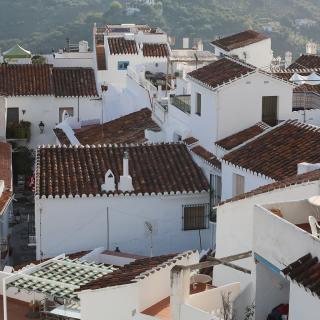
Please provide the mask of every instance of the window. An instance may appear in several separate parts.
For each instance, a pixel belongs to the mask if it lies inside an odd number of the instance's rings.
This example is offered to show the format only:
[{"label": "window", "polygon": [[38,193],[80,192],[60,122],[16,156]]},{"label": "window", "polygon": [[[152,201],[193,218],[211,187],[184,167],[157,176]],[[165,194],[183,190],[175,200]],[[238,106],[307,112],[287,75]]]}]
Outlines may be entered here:
[{"label": "window", "polygon": [[63,121],[62,116],[63,118],[63,112],[66,111],[69,115],[71,118],[73,115],[73,108],[71,107],[61,107],[63,108],[59,108],[59,123]]},{"label": "window", "polygon": [[200,93],[196,93],[196,114],[200,116],[201,116],[201,95]]},{"label": "window", "polygon": [[215,174],[210,174],[210,221],[212,222],[216,222],[216,219],[215,212],[213,209],[213,207],[217,206],[220,201],[221,201],[222,185],[221,180],[221,176],[219,176]]},{"label": "window", "polygon": [[233,196],[238,196],[236,195],[243,194],[244,192],[245,187],[244,189],[245,180],[244,176],[237,174],[234,173],[233,176]]},{"label": "window", "polygon": [[271,126],[277,125],[278,121],[278,97],[276,96],[265,96],[263,97],[262,98],[262,121],[266,123]]},{"label": "window", "polygon": [[127,70],[127,68],[129,65],[129,61],[119,61],[118,64],[118,70]]},{"label": "window", "polygon": [[7,127],[9,127],[14,124],[19,123],[19,108],[8,108],[7,111]]},{"label": "window", "polygon": [[197,205],[193,205],[183,206],[183,230],[193,230],[206,229],[208,224],[208,204],[201,204]]}]

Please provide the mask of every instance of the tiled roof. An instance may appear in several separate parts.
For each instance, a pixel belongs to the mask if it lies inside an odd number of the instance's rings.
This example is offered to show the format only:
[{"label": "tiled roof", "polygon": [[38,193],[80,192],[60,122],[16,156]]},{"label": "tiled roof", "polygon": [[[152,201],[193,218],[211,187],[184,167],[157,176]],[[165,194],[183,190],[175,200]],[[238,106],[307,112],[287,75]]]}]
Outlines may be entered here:
[{"label": "tiled roof", "polygon": [[97,96],[96,84],[93,69],[89,68],[55,68],[51,65],[46,64],[42,65],[24,64],[26,65],[4,65],[0,66],[0,92],[9,96],[26,96],[49,95],[54,95],[58,97],[69,96]]},{"label": "tiled roof", "polygon": [[216,156],[201,146],[199,145],[198,145],[194,147],[190,150],[198,156],[202,158],[210,164],[219,169],[221,169],[221,164],[220,160],[218,160]]},{"label": "tiled roof", "polygon": [[111,55],[124,54],[138,54],[138,50],[137,48],[136,41],[134,40],[126,40],[125,38],[121,37],[111,37],[113,38],[108,38],[108,43]]},{"label": "tiled roof", "polygon": [[[280,78],[284,80],[289,81],[296,71],[297,75],[298,74],[302,76],[306,76],[310,75],[313,71],[312,69],[303,69],[299,69],[285,70],[273,73],[275,75],[279,78]],[[294,93],[303,93],[308,92],[312,93],[312,92],[320,94],[320,85],[315,85],[305,84],[299,85],[297,84],[294,89]],[[317,68],[317,73],[320,74],[320,67],[318,70]]]},{"label": "tiled roof", "polygon": [[54,128],[53,130],[56,136],[60,143],[60,144],[64,144],[67,145],[71,144],[70,140],[69,139],[63,130],[59,128]]},{"label": "tiled roof", "polygon": [[12,198],[12,194],[13,195],[11,191],[4,191],[0,197],[0,216],[4,213],[4,209],[7,207],[10,202]]},{"label": "tiled roof", "polygon": [[320,68],[320,56],[318,55],[313,55],[303,54],[294,62],[286,69],[300,69],[307,68],[309,69]]},{"label": "tiled roof", "polygon": [[109,144],[118,143],[116,144],[125,143],[141,143],[146,141],[145,136],[145,129],[156,130],[160,130],[159,126],[151,119],[151,111],[147,108],[144,109],[105,123],[101,125],[88,126],[88,128],[84,128],[77,130],[75,135],[79,142],[84,145],[89,144],[102,144],[106,143]]},{"label": "tiled roof", "polygon": [[295,120],[289,120],[277,126],[261,135],[244,145],[224,156],[223,160],[236,166],[244,168],[256,173],[259,173],[275,180],[281,180],[296,175],[297,171],[297,164],[302,162],[315,163],[320,162],[320,150],[319,146],[320,132],[320,128],[313,126],[301,123]]},{"label": "tiled roof", "polygon": [[219,39],[212,42],[210,43],[226,51],[231,51],[231,50],[239,48],[255,43],[269,38],[269,37],[263,34],[257,32],[253,30],[247,30],[230,36]]},{"label": "tiled roof", "polygon": [[282,271],[285,276],[295,282],[304,287],[305,289],[310,291],[311,293],[320,297],[320,263],[318,258],[313,256],[309,253],[296,261],[291,264]]},{"label": "tiled roof", "polygon": [[159,43],[144,43],[143,46],[143,55],[147,57],[167,57],[169,54],[169,50],[167,44]]},{"label": "tiled roof", "polygon": [[212,88],[215,88],[229,82],[234,81],[234,80],[250,73],[254,71],[254,68],[244,64],[232,60],[227,58],[222,58],[217,61],[196,70],[195,70],[187,75],[191,77]]},{"label": "tiled roof", "polygon": [[216,142],[215,144],[221,147],[226,150],[230,150],[253,138],[263,132],[267,129],[270,128],[268,125],[263,122],[259,122],[253,126],[229,136]]},{"label": "tiled roof", "polygon": [[198,139],[197,139],[193,137],[189,137],[183,140],[183,143],[184,141],[187,145],[191,145],[194,144],[198,142]]},{"label": "tiled roof", "polygon": [[105,48],[103,44],[97,44],[96,47],[96,52],[97,66],[98,70],[105,70],[107,69],[106,65],[106,61]]},{"label": "tiled roof", "polygon": [[254,196],[266,193],[271,192],[275,190],[282,189],[292,186],[315,181],[320,180],[320,170],[313,170],[315,171],[308,172],[303,174],[295,175],[289,178],[259,187],[251,191],[241,194],[229,199],[222,202],[218,205],[222,205],[226,203],[233,202],[240,200],[246,199]]},{"label": "tiled roof", "polygon": [[[37,151],[36,186],[36,194],[40,196],[55,196],[98,195],[102,194],[101,186],[104,182],[106,172],[110,169],[113,173],[117,183],[123,171],[122,166],[124,150],[129,152],[129,171],[133,181],[134,194],[156,194],[184,192],[200,192],[209,190],[208,183],[202,171],[195,163],[185,145],[177,143],[169,143],[167,144],[142,145],[76,146],[71,147],[59,146],[39,147]],[[113,193],[123,193],[117,190]]]},{"label": "tiled roof", "polygon": [[181,254],[171,254],[165,255],[149,258],[139,259],[129,264],[125,265],[117,270],[102,277],[87,284],[80,287],[79,291],[87,290],[88,289],[93,290],[103,288],[116,286],[133,283],[138,281],[149,276],[149,274],[154,272],[153,269],[159,270],[171,264],[176,263],[177,260],[181,260],[183,256],[189,255],[193,252],[191,251]]},{"label": "tiled roof", "polygon": [[55,96],[60,97],[69,97],[86,96],[84,97],[93,96],[98,96],[96,86],[95,77],[93,69],[89,68],[52,68],[54,92]]}]

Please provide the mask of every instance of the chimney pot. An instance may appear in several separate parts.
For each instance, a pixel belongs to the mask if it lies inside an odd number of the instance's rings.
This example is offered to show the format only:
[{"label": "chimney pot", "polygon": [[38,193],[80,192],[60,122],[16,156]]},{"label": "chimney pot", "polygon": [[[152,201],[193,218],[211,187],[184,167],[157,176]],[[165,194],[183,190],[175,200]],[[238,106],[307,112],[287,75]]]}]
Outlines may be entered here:
[{"label": "chimney pot", "polygon": [[124,192],[128,191],[132,191],[134,190],[132,182],[132,178],[129,174],[129,153],[128,151],[124,151],[123,158],[123,175],[120,176],[120,180],[118,188],[122,191]]}]

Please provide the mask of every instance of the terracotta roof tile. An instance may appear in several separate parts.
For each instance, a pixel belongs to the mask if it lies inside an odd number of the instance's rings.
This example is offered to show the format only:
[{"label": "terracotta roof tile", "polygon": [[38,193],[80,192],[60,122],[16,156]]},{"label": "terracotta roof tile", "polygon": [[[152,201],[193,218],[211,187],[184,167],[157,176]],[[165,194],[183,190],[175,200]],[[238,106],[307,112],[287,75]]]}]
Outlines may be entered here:
[{"label": "terracotta roof tile", "polygon": [[239,48],[255,43],[269,38],[269,37],[263,34],[257,32],[253,30],[247,30],[230,36],[219,39],[212,42],[210,43],[226,51],[231,51],[231,50]]},{"label": "terracotta roof tile", "polygon": [[167,44],[161,43],[144,43],[143,46],[143,55],[147,57],[167,57],[169,54],[169,50]]},{"label": "terracotta roof tile", "polygon": [[0,197],[0,216],[4,213],[4,209],[8,206],[12,198],[13,193],[10,191],[4,191]]},{"label": "terracotta roof tile", "polygon": [[198,139],[197,139],[193,137],[189,137],[183,140],[183,143],[184,141],[187,145],[191,145],[194,144],[198,142]]},{"label": "terracotta roof tile", "polygon": [[137,48],[136,41],[134,40],[126,40],[125,38],[121,37],[111,37],[109,38],[108,39],[108,43],[111,55],[124,54],[138,54],[138,50]]},{"label": "terracotta roof tile", "polygon": [[[102,288],[115,286],[133,283],[137,281],[139,276],[144,273],[148,272],[157,267],[161,268],[161,265],[165,265],[167,263],[174,263],[178,260],[182,260],[182,256],[188,255],[192,253],[192,251],[181,254],[170,254],[149,258],[139,259],[134,261],[129,264],[125,265],[117,270],[100,278],[80,287],[79,291],[87,290],[88,289],[93,290]],[[149,275],[145,274],[144,277]]]},{"label": "terracotta roof tile", "polygon": [[249,192],[235,196],[236,197],[231,198],[220,203],[219,205],[223,205],[223,204],[237,201],[252,197],[258,195],[273,191],[275,190],[282,189],[292,186],[315,181],[320,180],[320,170],[316,170],[299,175],[295,175],[289,178],[259,187]]},{"label": "terracotta roof tile", "polygon": [[75,135],[79,142],[84,145],[89,144],[102,144],[106,143],[109,144],[118,143],[116,144],[125,143],[141,143],[146,141],[145,136],[145,129],[156,130],[160,130],[159,126],[151,119],[151,111],[147,108],[144,109],[105,123],[102,125],[97,125],[85,127],[77,130]]},{"label": "terracotta roof tile", "polygon": [[0,92],[9,96],[26,96],[49,95],[54,95],[58,97],[69,96],[97,96],[96,84],[93,69],[89,68],[55,68],[51,65],[39,65],[27,64],[25,65],[4,65],[0,66]]},{"label": "terracotta roof tile", "polygon": [[92,68],[53,68],[52,70],[54,91],[55,96],[60,97],[75,97],[79,96],[83,97],[94,96],[98,96],[96,85],[94,72]]},{"label": "terracotta roof tile", "polygon": [[271,127],[263,122],[259,122],[253,126],[229,136],[216,142],[215,144],[221,147],[226,150],[230,150],[253,138],[263,132],[267,129]]},{"label": "terracotta roof tile", "polygon": [[107,70],[106,63],[106,61],[105,48],[103,44],[97,44],[96,47],[96,52],[97,66],[98,70]]},{"label": "terracotta roof tile", "polygon": [[318,55],[313,55],[303,54],[294,62],[286,69],[300,69],[307,68],[309,69],[320,68],[320,56]]},{"label": "terracotta roof tile", "polygon": [[308,254],[300,258],[296,261],[291,264],[282,271],[285,276],[295,282],[302,286],[307,290],[316,295],[320,298],[320,263],[318,258],[312,256],[309,252]]},{"label": "terracotta roof tile", "polygon": [[256,68],[235,61],[228,58],[222,58],[210,64],[196,70],[188,74],[190,77],[195,79],[213,88],[217,87],[224,84],[234,80],[254,71]]},{"label": "terracotta roof tile", "polygon": [[314,126],[301,123],[295,120],[291,120],[285,122],[271,130],[266,132],[248,143],[224,156],[223,160],[237,166],[262,174],[275,180],[281,180],[296,175],[297,171],[297,164],[303,162],[315,163],[320,162],[320,150],[319,145],[320,133],[320,129]]},{"label": "terracotta roof tile", "polygon": [[71,144],[70,140],[69,139],[63,130],[59,128],[54,128],[53,130],[57,138],[61,145],[62,144],[67,145]]},{"label": "terracotta roof tile", "polygon": [[191,147],[191,151],[208,162],[210,164],[219,169],[221,169],[221,164],[220,160],[218,160],[216,156],[201,146],[199,145],[192,148]]},{"label": "terracotta roof tile", "polygon": [[195,163],[185,145],[176,143],[148,145],[150,144],[138,145],[81,146],[68,147],[58,146],[40,147],[37,151],[37,163],[36,194],[40,196],[85,195],[94,194],[92,195],[102,194],[101,186],[104,182],[106,172],[110,169],[114,174],[117,183],[122,172],[122,163],[124,151],[129,151],[129,172],[132,177],[135,194],[144,193],[186,192],[205,191],[209,189],[208,183],[202,171]]}]

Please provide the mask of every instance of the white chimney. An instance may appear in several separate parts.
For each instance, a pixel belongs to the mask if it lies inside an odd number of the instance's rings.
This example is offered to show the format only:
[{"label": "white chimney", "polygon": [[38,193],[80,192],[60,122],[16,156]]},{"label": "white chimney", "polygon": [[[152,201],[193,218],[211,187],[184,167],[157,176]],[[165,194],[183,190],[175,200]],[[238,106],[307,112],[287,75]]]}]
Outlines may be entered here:
[{"label": "white chimney", "polygon": [[285,66],[286,68],[290,66],[292,63],[292,52],[288,51],[285,53]]},{"label": "white chimney", "polygon": [[307,41],[306,48],[306,52],[307,54],[316,55],[317,53],[317,44],[315,42],[309,41],[308,43]]},{"label": "white chimney", "polygon": [[194,41],[194,45],[195,49],[199,51],[203,51],[203,47],[204,48],[202,39],[195,39]]},{"label": "white chimney", "polygon": [[189,47],[189,38],[185,37],[184,39],[183,37],[183,49],[188,49]]},{"label": "white chimney", "polygon": [[84,40],[83,40],[79,42],[79,51],[80,53],[87,52],[88,52],[89,48],[88,42]]},{"label": "white chimney", "polygon": [[110,169],[109,169],[105,175],[105,183],[101,185],[102,192],[103,191],[110,192],[110,191],[114,192],[115,190],[115,179],[114,175]]},{"label": "white chimney", "polygon": [[171,273],[171,294],[170,298],[171,316],[173,320],[181,320],[181,309],[182,305],[186,303],[189,297],[190,287],[190,268],[176,265],[172,268]]},{"label": "white chimney", "polygon": [[310,164],[312,163],[303,162],[298,164],[297,172],[298,176],[299,174],[303,174],[309,172],[320,169],[320,163]]},{"label": "white chimney", "polygon": [[120,183],[119,181],[118,189],[122,191],[123,192],[129,191],[133,191],[134,190],[132,182],[132,178],[129,174],[129,155],[128,151],[125,151],[123,157],[123,175],[120,176]]}]

